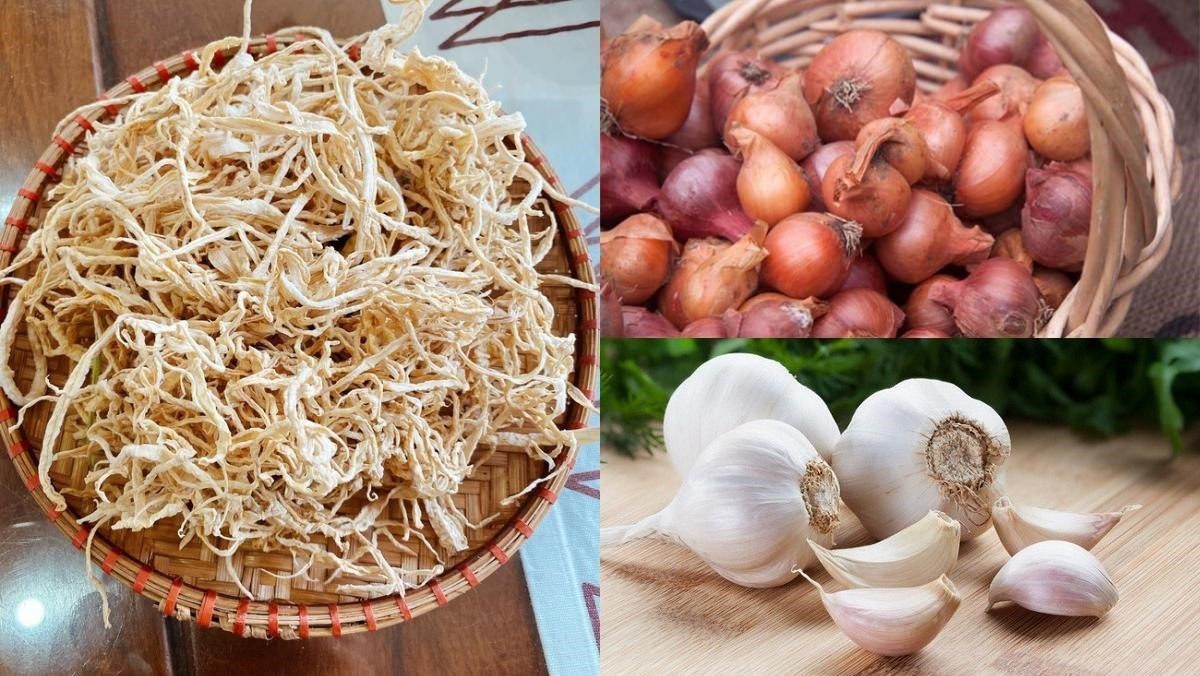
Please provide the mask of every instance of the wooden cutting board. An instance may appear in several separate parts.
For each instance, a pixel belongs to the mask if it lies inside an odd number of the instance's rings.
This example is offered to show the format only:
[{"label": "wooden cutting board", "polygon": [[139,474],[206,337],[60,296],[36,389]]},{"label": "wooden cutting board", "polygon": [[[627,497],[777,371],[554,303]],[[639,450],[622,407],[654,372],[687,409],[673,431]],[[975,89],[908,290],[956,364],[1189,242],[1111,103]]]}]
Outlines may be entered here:
[{"label": "wooden cutting board", "polygon": [[[1008,464],[1008,488],[1014,502],[1073,511],[1108,511],[1136,502],[1145,507],[1128,516],[1093,551],[1104,563],[1121,594],[1117,606],[1102,619],[1045,616],[1014,607],[985,612],[989,583],[1008,557],[992,529],[962,546],[959,563],[950,574],[964,601],[940,635],[919,654],[897,658],[877,657],[858,648],[829,619],[814,588],[802,579],[779,588],[760,590],[741,588],[716,575],[685,547],[646,541],[602,549],[602,665],[607,674],[1016,674],[1021,675],[1200,674],[1200,438],[1192,434],[1187,455],[1170,461],[1167,440],[1150,430],[1099,442],[1083,439],[1063,429],[1022,425],[1011,428],[1014,450]],[[629,524],[667,505],[679,482],[664,453],[632,459],[604,450],[601,526]],[[843,508],[838,545],[855,546],[871,541],[853,516]],[[822,569],[814,577],[830,590],[841,589]]]}]

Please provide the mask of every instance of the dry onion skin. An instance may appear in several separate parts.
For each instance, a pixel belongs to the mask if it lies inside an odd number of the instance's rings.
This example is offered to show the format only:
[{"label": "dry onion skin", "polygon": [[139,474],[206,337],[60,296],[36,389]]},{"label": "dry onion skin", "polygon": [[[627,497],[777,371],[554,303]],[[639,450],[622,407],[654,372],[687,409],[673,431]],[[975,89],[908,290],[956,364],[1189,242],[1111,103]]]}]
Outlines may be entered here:
[{"label": "dry onion skin", "polygon": [[[520,114],[505,114],[478,83],[447,60],[395,49],[419,27],[425,4],[412,0],[402,21],[358,37],[361,59],[355,63],[324,29],[302,28],[311,38],[255,60],[248,54],[250,2],[246,2],[243,35],[207,45],[197,71],[152,92],[130,95],[116,119],[96,123],[85,153],[67,159],[41,224],[2,275],[17,290],[0,330],[0,384],[24,415],[38,403],[52,406],[38,467],[44,493],[60,511],[67,505],[48,475],[54,460],[87,457],[93,464],[80,495],[95,506],[82,522],[138,531],[178,516],[181,546],[197,538],[232,570],[231,557],[243,547],[292,552],[298,576],[315,566],[364,580],[336,587],[338,592],[376,597],[422,586],[443,569],[398,569],[384,559],[381,543],[406,551],[463,551],[472,525],[451,498],[496,444],[521,448],[556,472],[576,439],[554,423],[570,399],[591,406],[571,383],[575,337],[553,335],[554,306],[538,289],[542,283],[593,287],[534,269],[555,245],[554,215],[542,193],[569,203],[525,159],[520,138],[526,124]],[[29,390],[21,391],[10,364],[17,335],[27,336],[37,371]],[[242,45],[221,72],[211,65],[216,51]],[[69,377],[48,379],[49,359],[69,361]],[[425,523],[436,532],[436,545],[421,534]]]}]

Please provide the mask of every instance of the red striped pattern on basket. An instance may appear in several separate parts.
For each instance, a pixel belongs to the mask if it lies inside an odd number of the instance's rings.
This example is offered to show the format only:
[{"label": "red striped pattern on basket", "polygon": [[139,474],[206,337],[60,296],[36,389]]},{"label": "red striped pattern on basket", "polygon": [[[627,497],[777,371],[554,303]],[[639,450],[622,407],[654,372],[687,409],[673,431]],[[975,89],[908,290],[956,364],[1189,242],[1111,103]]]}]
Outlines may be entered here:
[{"label": "red striped pattern on basket", "polygon": [[173,581],[163,606],[163,614],[169,616],[173,614],[183,584],[183,580],[177,577]]},{"label": "red striped pattern on basket", "polygon": [[86,117],[81,114],[77,114],[74,119],[77,124],[88,132],[95,132],[95,129],[91,121]]},{"label": "red striped pattern on basket", "polygon": [[83,546],[91,530],[85,526],[80,526],[72,538],[72,545],[77,549],[81,549]]},{"label": "red striped pattern on basket", "polygon": [[362,601],[361,604],[364,614],[368,630],[369,631],[373,632],[377,630],[377,623],[373,609],[372,603],[369,601]]},{"label": "red striped pattern on basket", "polygon": [[205,591],[197,616],[197,625],[207,628],[211,623],[216,597],[216,592],[210,589]]},{"label": "red striped pattern on basket", "polygon": [[27,443],[26,443],[23,438],[15,441],[8,449],[8,454],[10,459],[14,459],[27,452],[29,448]]},{"label": "red striped pattern on basket", "polygon": [[509,557],[496,543],[491,543],[487,546],[489,551],[497,560],[502,565],[508,562]]},{"label": "red striped pattern on basket", "polygon": [[106,574],[111,574],[113,568],[119,557],[122,552],[115,546],[110,549],[108,554],[101,564],[102,571]]},{"label": "red striped pattern on basket", "polygon": [[447,598],[441,586],[439,579],[434,578],[429,585],[434,594],[436,601],[439,606],[444,605],[448,602]]},{"label": "red striped pattern on basket", "polygon": [[407,604],[402,596],[396,595],[395,597],[396,603],[405,621],[409,621],[413,618],[411,612]]},{"label": "red striped pattern on basket", "polygon": [[331,633],[336,637],[340,637],[342,634],[340,619],[340,613],[337,604],[330,604],[328,608],[331,624]]},{"label": "red striped pattern on basket", "polygon": [[240,601],[236,611],[233,629],[233,633],[237,636],[241,637],[244,633],[247,615],[250,603],[250,599],[244,598]]},{"label": "red striped pattern on basket", "polygon": [[309,626],[308,609],[306,605],[299,605],[299,635],[301,639],[309,639]]},{"label": "red striped pattern on basket", "polygon": [[142,593],[148,580],[151,575],[152,571],[147,565],[143,564],[135,580],[133,587],[133,592],[140,594]]},{"label": "red striped pattern on basket", "polygon": [[459,565],[458,569],[471,588],[478,586],[479,581],[473,570],[465,563]]},{"label": "red striped pattern on basket", "polygon": [[533,530],[521,517],[514,517],[512,523],[513,527],[527,539],[533,536]]}]

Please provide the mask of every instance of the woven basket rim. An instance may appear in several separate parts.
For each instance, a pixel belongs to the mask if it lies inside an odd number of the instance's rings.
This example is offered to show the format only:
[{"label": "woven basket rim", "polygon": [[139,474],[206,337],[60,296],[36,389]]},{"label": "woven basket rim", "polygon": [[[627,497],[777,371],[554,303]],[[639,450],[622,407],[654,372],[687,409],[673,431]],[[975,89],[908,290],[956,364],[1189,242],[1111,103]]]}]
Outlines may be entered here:
[{"label": "woven basket rim", "polygon": [[[565,484],[578,456],[578,446],[560,458],[566,469],[528,495],[506,525],[491,540],[468,553],[462,562],[423,586],[406,593],[353,602],[309,606],[287,602],[255,601],[185,584],[181,578],[160,573],[97,535],[92,544],[91,560],[107,574],[156,603],[165,615],[196,622],[203,627],[218,626],[239,636],[299,638],[353,634],[399,624],[444,605],[473,588],[510,560],[543,520]],[[46,188],[58,180],[57,169],[74,150],[78,141],[93,130],[92,122],[115,114],[122,104],[116,103],[76,117],[59,136],[55,136],[19,189],[0,235],[0,266],[10,263]],[[82,550],[91,529],[80,524],[72,510],[58,512],[41,491],[34,456],[20,429],[8,430],[16,416],[15,406],[0,393],[0,436],[19,475],[41,511],[76,548]],[[576,348],[573,381],[589,400],[595,398],[598,376],[598,307],[595,292],[576,288]],[[101,101],[161,87],[171,78],[198,69],[198,49],[183,52],[139,71],[97,97]],[[583,232],[572,208],[545,195],[556,215],[572,276],[591,285],[596,283]],[[249,52],[256,59],[308,38],[301,30],[253,37]],[[526,132],[520,137],[528,160],[559,193],[567,193],[548,161]],[[569,398],[563,428],[576,431],[586,428],[590,411]],[[233,46],[219,51],[213,62],[218,68],[239,49]],[[357,61],[358,44],[343,47]],[[5,299],[0,311],[6,311],[9,301]]]},{"label": "woven basket rim", "polygon": [[[1174,138],[1174,111],[1160,91],[1142,55],[1108,28],[1084,0],[1015,0],[1027,6],[1084,92],[1091,126],[1094,201],[1088,254],[1078,283],[1036,337],[1107,337],[1115,334],[1130,309],[1135,289],[1156,269],[1168,253],[1173,234],[1172,206],[1181,189],[1182,164]],[[804,66],[824,42],[843,32],[859,27],[891,33],[913,55],[920,87],[927,92],[957,74],[959,48],[969,29],[996,7],[1011,0],[733,0],[710,15],[702,25],[710,39],[710,54],[726,47],[737,49],[751,47],[790,66]],[[920,13],[919,21],[887,15],[906,12]]]}]

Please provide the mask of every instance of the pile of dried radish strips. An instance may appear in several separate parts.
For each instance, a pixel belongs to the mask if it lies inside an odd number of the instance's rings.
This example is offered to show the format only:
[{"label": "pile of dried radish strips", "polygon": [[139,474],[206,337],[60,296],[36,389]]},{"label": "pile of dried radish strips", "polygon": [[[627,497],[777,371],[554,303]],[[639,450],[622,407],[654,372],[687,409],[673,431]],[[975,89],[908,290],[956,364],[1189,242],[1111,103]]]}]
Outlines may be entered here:
[{"label": "pile of dried radish strips", "polygon": [[[554,244],[555,228],[535,229],[532,221],[555,218],[542,193],[566,202],[523,157],[521,115],[503,113],[477,82],[443,59],[395,49],[419,27],[424,5],[410,1],[405,20],[350,40],[362,46],[357,62],[322,29],[304,27],[310,38],[254,60],[249,54],[249,1],[243,36],[210,43],[202,52],[199,70],[152,92],[130,95],[117,118],[96,123],[84,153],[68,158],[43,219],[3,275],[12,300],[0,331],[0,386],[22,409],[17,425],[36,404],[53,406],[38,464],[43,491],[60,510],[67,506],[48,475],[56,459],[86,457],[94,463],[82,495],[95,505],[82,521],[118,529],[143,529],[179,518],[183,543],[198,539],[228,565],[240,547],[290,551],[302,576],[312,564],[361,581],[338,590],[372,597],[421,586],[442,569],[402,570],[386,561],[379,545],[463,551],[470,522],[450,499],[491,445],[519,445],[554,469],[576,439],[553,422],[571,399],[587,404],[572,384],[574,339],[552,335],[553,308],[539,284],[587,285],[534,270]],[[24,389],[10,364],[18,334],[29,340],[37,373]],[[213,68],[214,53],[241,45],[223,70]],[[49,363],[56,356],[70,361],[69,377],[54,377]],[[433,526],[436,544],[421,536],[424,522]],[[357,496],[366,507],[345,508]]]}]

